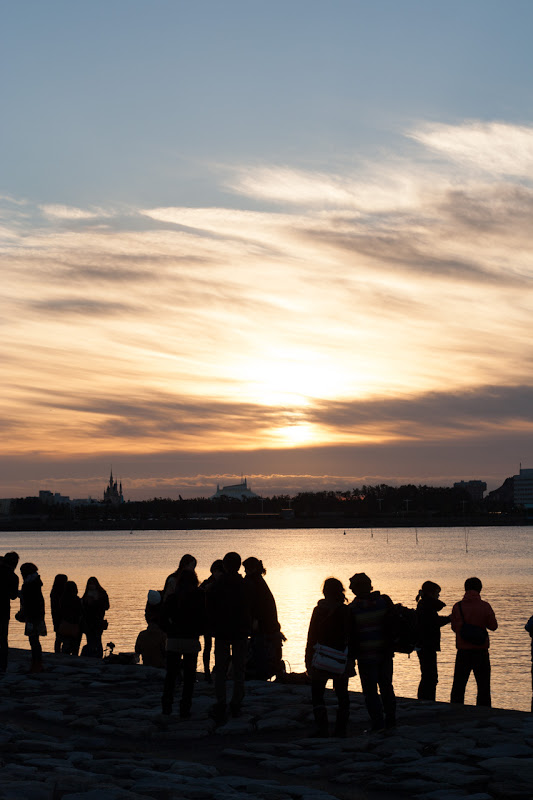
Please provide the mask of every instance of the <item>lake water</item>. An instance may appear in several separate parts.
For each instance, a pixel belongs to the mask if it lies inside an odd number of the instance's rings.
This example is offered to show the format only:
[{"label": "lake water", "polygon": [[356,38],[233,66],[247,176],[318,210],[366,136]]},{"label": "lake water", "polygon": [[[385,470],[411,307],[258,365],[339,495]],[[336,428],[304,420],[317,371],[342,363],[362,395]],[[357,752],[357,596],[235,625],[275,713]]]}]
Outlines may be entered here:
[{"label": "lake water", "polygon": [[[352,529],[323,529],[222,531],[48,532],[0,533],[0,553],[16,549],[22,561],[36,562],[43,581],[49,631],[53,630],[49,614],[49,594],[55,574],[62,571],[77,583],[81,596],[88,576],[95,575],[110,595],[109,628],[103,641],[114,641],[117,651],[132,651],[137,634],[144,626],[144,610],[148,589],[162,589],[166,576],[176,568],[182,554],[189,551],[197,558],[199,579],[207,578],[211,562],[234,549],[244,558],[251,555],[261,558],[267,570],[266,579],[276,598],[282,630],[287,637],[283,655],[293,671],[303,671],[305,643],[310,616],[326,576],[339,577],[347,588],[349,577],[356,572],[367,572],[376,589],[413,608],[417,591],[424,580],[434,580],[442,586],[441,599],[450,607],[462,597],[465,578],[476,575],[484,582],[482,597],[492,604],[500,629],[491,634],[492,692],[494,706],[529,711],[531,698],[530,638],[523,626],[533,612],[533,562],[531,558],[533,528],[493,527],[488,528]],[[437,700],[449,700],[455,653],[454,636],[447,625],[442,633]],[[419,678],[418,658],[399,654],[395,656],[394,683],[397,695],[415,697]],[[29,647],[22,626],[11,618],[9,643],[18,647]],[[466,702],[475,702],[473,677],[467,689]],[[53,649],[53,634],[42,640],[44,651]],[[361,689],[357,676],[351,683],[353,690]]]}]

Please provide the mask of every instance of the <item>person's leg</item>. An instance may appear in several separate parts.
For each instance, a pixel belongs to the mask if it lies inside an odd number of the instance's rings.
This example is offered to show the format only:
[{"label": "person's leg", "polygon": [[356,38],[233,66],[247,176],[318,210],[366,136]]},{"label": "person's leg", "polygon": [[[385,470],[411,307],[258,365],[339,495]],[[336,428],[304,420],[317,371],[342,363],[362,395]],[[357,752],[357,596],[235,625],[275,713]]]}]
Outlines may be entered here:
[{"label": "person's leg", "polygon": [[210,683],[212,682],[210,666],[210,661],[212,646],[212,638],[210,634],[205,634],[204,637],[203,660],[204,674],[205,680]]},{"label": "person's leg", "polygon": [[232,713],[235,715],[239,713],[245,693],[245,675],[246,663],[248,652],[248,639],[236,639],[231,642],[233,675],[233,690],[230,704]]},{"label": "person's leg", "polygon": [[31,650],[31,672],[42,672],[42,648],[40,642],[39,634],[35,634],[28,637]]},{"label": "person's leg", "polygon": [[489,651],[485,650],[473,651],[472,667],[477,685],[477,696],[476,705],[481,706],[491,707],[491,671]]},{"label": "person's leg", "polygon": [[60,635],[56,632],[55,631],[54,652],[56,654],[58,654],[65,651],[62,650],[62,639]]},{"label": "person's leg", "polygon": [[393,659],[390,655],[380,663],[378,670],[378,683],[385,716],[385,723],[386,727],[394,727],[396,723],[396,699],[393,687]]},{"label": "person's leg", "polygon": [[348,675],[342,675],[333,679],[333,685],[337,697],[338,707],[334,732],[334,736],[341,737],[345,737],[346,735],[349,717],[349,704],[350,704],[348,688]]},{"label": "person's leg", "polygon": [[198,652],[192,653],[184,653],[182,657],[183,665],[183,683],[182,696],[180,704],[180,717],[187,718],[190,716],[194,686],[196,679],[197,660]]},{"label": "person's leg", "polygon": [[436,687],[438,682],[437,659],[437,654],[435,650],[427,649],[421,649],[418,654],[421,672],[421,679],[418,688],[417,696],[419,700],[430,700],[434,701],[436,697]]},{"label": "person's leg", "polygon": [[0,673],[6,672],[8,660],[8,642],[9,618],[2,618],[0,621]]},{"label": "person's leg", "polygon": [[456,653],[456,657],[450,702],[455,703],[464,704],[464,699],[465,691],[472,667],[470,655],[472,650],[459,649]]},{"label": "person's leg", "polygon": [[320,737],[328,737],[328,715],[324,700],[325,689],[327,681],[327,677],[319,677],[313,676],[311,683],[311,697],[312,701],[314,718],[316,723],[316,735]]},{"label": "person's leg", "polygon": [[217,703],[225,708],[226,704],[226,688],[227,672],[230,660],[230,642],[227,640],[215,638],[215,694]]},{"label": "person's leg", "polygon": [[171,714],[175,688],[177,678],[181,664],[181,653],[168,651],[166,654],[166,672],[164,682],[162,700],[162,714]]},{"label": "person's leg", "polygon": [[362,690],[364,696],[366,708],[372,724],[373,729],[380,729],[384,727],[383,707],[382,702],[378,694],[378,665],[373,662],[366,662],[359,660],[358,667]]}]

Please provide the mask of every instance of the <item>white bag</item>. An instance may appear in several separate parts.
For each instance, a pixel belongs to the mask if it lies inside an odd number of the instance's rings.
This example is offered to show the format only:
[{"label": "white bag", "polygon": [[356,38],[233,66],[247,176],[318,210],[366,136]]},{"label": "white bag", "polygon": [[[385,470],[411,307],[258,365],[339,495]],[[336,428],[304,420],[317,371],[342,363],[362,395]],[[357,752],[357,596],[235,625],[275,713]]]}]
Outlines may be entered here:
[{"label": "white bag", "polygon": [[348,652],[347,648],[342,651],[317,643],[314,647],[314,653],[312,661],[312,667],[317,669],[337,675],[343,674],[346,669]]}]

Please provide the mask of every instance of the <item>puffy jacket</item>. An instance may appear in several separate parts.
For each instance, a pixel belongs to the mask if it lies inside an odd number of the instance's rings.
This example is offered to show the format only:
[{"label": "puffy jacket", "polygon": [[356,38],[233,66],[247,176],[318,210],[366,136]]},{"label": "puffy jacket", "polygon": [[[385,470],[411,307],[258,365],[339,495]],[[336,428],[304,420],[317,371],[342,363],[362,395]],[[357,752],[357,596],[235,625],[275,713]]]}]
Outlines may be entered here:
[{"label": "puffy jacket", "polygon": [[[498,625],[494,612],[489,603],[481,599],[479,592],[471,589],[466,591],[461,603],[461,610],[458,602],[453,606],[451,618],[451,625],[452,629],[456,634],[456,645],[457,649],[481,650],[489,648],[489,636],[484,644],[476,645],[465,641],[460,635],[460,631],[464,622],[494,631],[497,629]],[[460,614],[462,609],[463,615]]]}]

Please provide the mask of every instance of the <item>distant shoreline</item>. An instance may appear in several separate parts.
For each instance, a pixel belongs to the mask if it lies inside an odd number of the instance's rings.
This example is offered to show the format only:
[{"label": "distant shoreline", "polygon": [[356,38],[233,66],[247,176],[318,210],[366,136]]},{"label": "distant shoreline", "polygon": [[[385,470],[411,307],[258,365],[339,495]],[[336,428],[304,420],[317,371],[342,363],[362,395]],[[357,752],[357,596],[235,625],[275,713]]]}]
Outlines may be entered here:
[{"label": "distant shoreline", "polygon": [[276,515],[254,515],[243,517],[200,517],[177,519],[122,520],[104,519],[100,521],[60,520],[53,521],[32,518],[0,520],[0,532],[30,532],[105,531],[194,530],[250,530],[265,529],[290,530],[323,528],[328,529],[370,529],[425,528],[437,527],[443,528],[504,527],[527,527],[533,525],[533,518],[522,515],[500,515],[492,514],[469,517],[440,518],[414,517],[345,518],[320,516],[284,519]]}]

